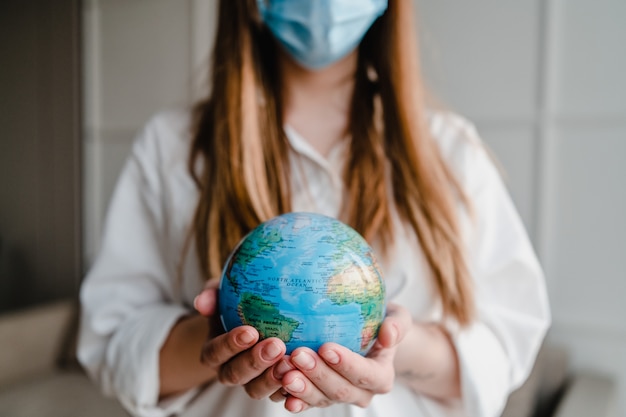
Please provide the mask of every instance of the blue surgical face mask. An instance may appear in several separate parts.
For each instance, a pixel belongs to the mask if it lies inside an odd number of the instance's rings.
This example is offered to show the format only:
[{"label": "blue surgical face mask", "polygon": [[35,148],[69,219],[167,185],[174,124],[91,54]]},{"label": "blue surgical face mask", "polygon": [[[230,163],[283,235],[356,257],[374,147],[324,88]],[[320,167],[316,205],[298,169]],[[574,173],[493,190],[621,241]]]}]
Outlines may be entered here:
[{"label": "blue surgical face mask", "polygon": [[386,11],[388,0],[257,0],[260,14],[264,22],[286,51],[302,66],[309,69],[319,69],[327,66],[339,60],[355,49],[376,19]]}]

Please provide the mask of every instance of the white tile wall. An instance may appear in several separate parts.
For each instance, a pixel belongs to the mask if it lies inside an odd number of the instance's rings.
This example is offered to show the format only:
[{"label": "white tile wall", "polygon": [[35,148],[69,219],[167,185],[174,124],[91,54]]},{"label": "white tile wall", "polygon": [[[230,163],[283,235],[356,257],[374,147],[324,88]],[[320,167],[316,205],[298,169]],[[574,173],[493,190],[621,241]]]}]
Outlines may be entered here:
[{"label": "white tile wall", "polygon": [[453,108],[475,120],[490,120],[495,119],[532,121],[536,110],[536,77],[538,68],[539,22],[539,0],[533,0],[500,2],[487,0],[477,0],[469,2],[460,2],[452,0],[417,0],[417,9],[425,75],[437,94]]},{"label": "white tile wall", "polygon": [[131,149],[132,144],[138,132],[135,130],[122,130],[118,131],[104,131],[100,132],[101,143],[100,154],[103,161],[107,161],[107,163],[101,165],[101,193],[102,197],[101,202],[101,213],[106,212],[107,206],[117,181],[118,176],[127,159]]},{"label": "white tile wall", "polygon": [[569,119],[592,119],[603,120],[626,119],[626,101],[623,97],[626,93],[626,0],[557,0],[555,4],[555,24],[558,25],[557,40],[559,47],[554,51],[556,55],[555,66],[559,76],[555,80],[555,94],[554,113],[562,118]]},{"label": "white tile wall", "polygon": [[521,217],[531,237],[534,230],[534,207],[535,171],[528,168],[533,166],[536,157],[535,140],[535,132],[533,126],[524,124],[516,125],[517,124],[478,123],[477,128],[481,137],[493,154],[495,162],[500,166],[504,180]]},{"label": "white tile wall", "polygon": [[613,376],[618,382],[619,401],[618,408],[619,415],[626,415],[626,309],[626,220],[623,215],[626,211],[626,165],[622,162],[626,156],[626,106],[622,97],[626,91],[626,55],[623,51],[626,40],[626,2],[619,0],[553,0],[552,5],[553,52],[546,120],[552,132],[554,155],[551,172],[554,183],[545,225],[549,228],[548,247],[554,320],[550,340],[567,346],[572,355],[574,366],[580,370],[591,370]]},{"label": "white tile wall", "polygon": [[204,30],[208,39],[196,39],[200,34],[194,13],[198,8],[211,13],[210,4],[215,2],[191,0],[178,1],[160,0],[85,0],[83,12],[85,37],[83,43],[84,65],[84,159],[84,217],[85,265],[90,265],[99,245],[100,233],[108,202],[119,172],[136,134],[152,115],[163,108],[188,104],[198,78],[192,71],[200,60],[197,56],[198,43],[204,43],[208,53],[211,30]]},{"label": "white tile wall", "polygon": [[553,295],[555,321],[572,326],[593,327],[622,333],[626,338],[626,304],[624,300],[626,292],[626,171],[624,160],[626,156],[626,123],[620,127],[588,126],[572,126],[561,128],[557,135],[560,161],[556,179],[559,193],[555,203],[555,216],[549,223],[554,229],[554,234],[557,238],[553,261],[557,291]]},{"label": "white tile wall", "polygon": [[83,155],[82,165],[83,173],[82,183],[83,215],[83,267],[87,269],[92,264],[100,238],[100,231],[102,216],[99,209],[101,196],[98,177],[99,169],[98,165],[101,161],[101,156],[97,149],[92,136],[87,132],[83,132],[83,147],[82,151]]},{"label": "white tile wall", "polygon": [[104,0],[99,2],[100,8],[100,23],[99,51],[101,94],[101,119],[106,129],[120,129],[135,128],[146,121],[160,106],[187,103],[190,85],[191,48],[190,9],[189,1],[151,0]]},{"label": "white tile wall", "polygon": [[86,207],[84,238],[86,244],[84,257],[87,265],[91,264],[98,249],[102,227],[110,199],[120,172],[130,152],[133,141],[138,131],[130,130],[109,131],[101,130],[93,131],[85,137],[83,154],[85,158],[83,164],[86,174],[84,180],[84,199]]}]

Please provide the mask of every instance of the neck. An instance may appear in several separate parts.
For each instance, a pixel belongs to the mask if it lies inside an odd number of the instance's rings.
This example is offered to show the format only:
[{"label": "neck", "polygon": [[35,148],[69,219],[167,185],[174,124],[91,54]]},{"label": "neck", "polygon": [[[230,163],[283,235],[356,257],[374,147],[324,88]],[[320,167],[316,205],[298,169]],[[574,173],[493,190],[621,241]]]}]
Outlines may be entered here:
[{"label": "neck", "polygon": [[354,88],[354,79],[357,63],[357,52],[354,51],[347,56],[325,68],[317,70],[309,70],[299,65],[289,56],[285,52],[281,52],[280,58],[283,98],[286,109],[293,106],[298,107],[302,104],[320,102],[343,108],[348,107]]},{"label": "neck", "polygon": [[357,52],[355,51],[332,65],[320,70],[312,71],[300,66],[284,53],[281,57],[283,112],[284,122],[292,127],[297,131],[322,155],[327,155],[332,147],[346,137],[349,127],[349,117],[351,101],[354,88],[357,62]]}]

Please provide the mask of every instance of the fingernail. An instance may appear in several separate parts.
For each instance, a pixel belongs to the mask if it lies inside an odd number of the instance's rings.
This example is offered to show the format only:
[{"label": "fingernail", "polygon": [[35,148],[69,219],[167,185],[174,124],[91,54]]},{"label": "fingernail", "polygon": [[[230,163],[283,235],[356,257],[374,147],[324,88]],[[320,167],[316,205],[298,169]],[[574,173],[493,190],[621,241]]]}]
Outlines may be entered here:
[{"label": "fingernail", "polygon": [[303,409],[304,408],[303,404],[299,403],[297,403],[291,411],[293,413],[300,413]]},{"label": "fingernail", "polygon": [[293,392],[299,393],[303,391],[304,391],[305,385],[303,381],[299,378],[296,378],[290,383],[286,385],[287,389]]},{"label": "fingernail", "polygon": [[252,333],[248,331],[244,331],[244,332],[238,334],[236,338],[237,343],[242,346],[244,346],[248,345],[253,342],[255,338],[253,334]]},{"label": "fingernail", "polygon": [[340,359],[337,353],[333,350],[326,350],[321,354],[324,360],[328,363],[335,365],[339,363]]},{"label": "fingernail", "polygon": [[312,370],[315,366],[315,361],[311,355],[305,352],[299,352],[299,353],[291,357],[291,359],[300,369],[305,370]]},{"label": "fingernail", "polygon": [[394,323],[394,325],[392,325],[392,329],[391,333],[392,337],[392,346],[396,344],[398,340],[398,338],[399,332],[397,327]]},{"label": "fingernail", "polygon": [[210,315],[210,312],[213,308],[213,303],[211,298],[209,297],[203,297],[201,293],[194,298],[193,304],[195,309],[203,314],[205,313],[209,313]]},{"label": "fingernail", "polygon": [[282,351],[278,345],[274,342],[272,342],[263,347],[263,348],[261,352],[261,355],[264,360],[269,361],[276,359],[281,353]]},{"label": "fingernail", "polygon": [[282,379],[283,376],[288,372],[293,369],[286,360],[281,360],[276,366],[274,369],[274,377],[278,380]]}]

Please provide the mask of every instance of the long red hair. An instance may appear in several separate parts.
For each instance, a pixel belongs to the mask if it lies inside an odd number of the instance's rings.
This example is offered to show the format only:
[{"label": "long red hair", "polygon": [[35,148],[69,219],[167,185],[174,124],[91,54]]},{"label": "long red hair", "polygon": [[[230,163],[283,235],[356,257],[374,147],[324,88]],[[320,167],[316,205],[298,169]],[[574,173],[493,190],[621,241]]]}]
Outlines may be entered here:
[{"label": "long red hair", "polygon": [[[393,240],[391,206],[417,235],[433,275],[445,314],[465,325],[472,319],[474,307],[471,279],[465,262],[457,210],[459,201],[467,205],[466,197],[429,134],[425,116],[423,86],[419,70],[417,38],[411,0],[389,0],[388,10],[373,25],[359,46],[355,84],[350,113],[351,152],[344,174],[346,189],[341,218],[371,242],[377,241],[385,255]],[[213,56],[210,98],[196,105],[194,135],[189,168],[199,188],[200,196],[193,222],[192,234],[203,273],[206,278],[217,277],[229,253],[242,237],[261,222],[291,210],[291,196],[289,182],[289,146],[283,128],[277,45],[258,15],[256,0],[221,0],[219,7],[218,28]],[[382,120],[382,127],[377,125],[376,120]]]}]

